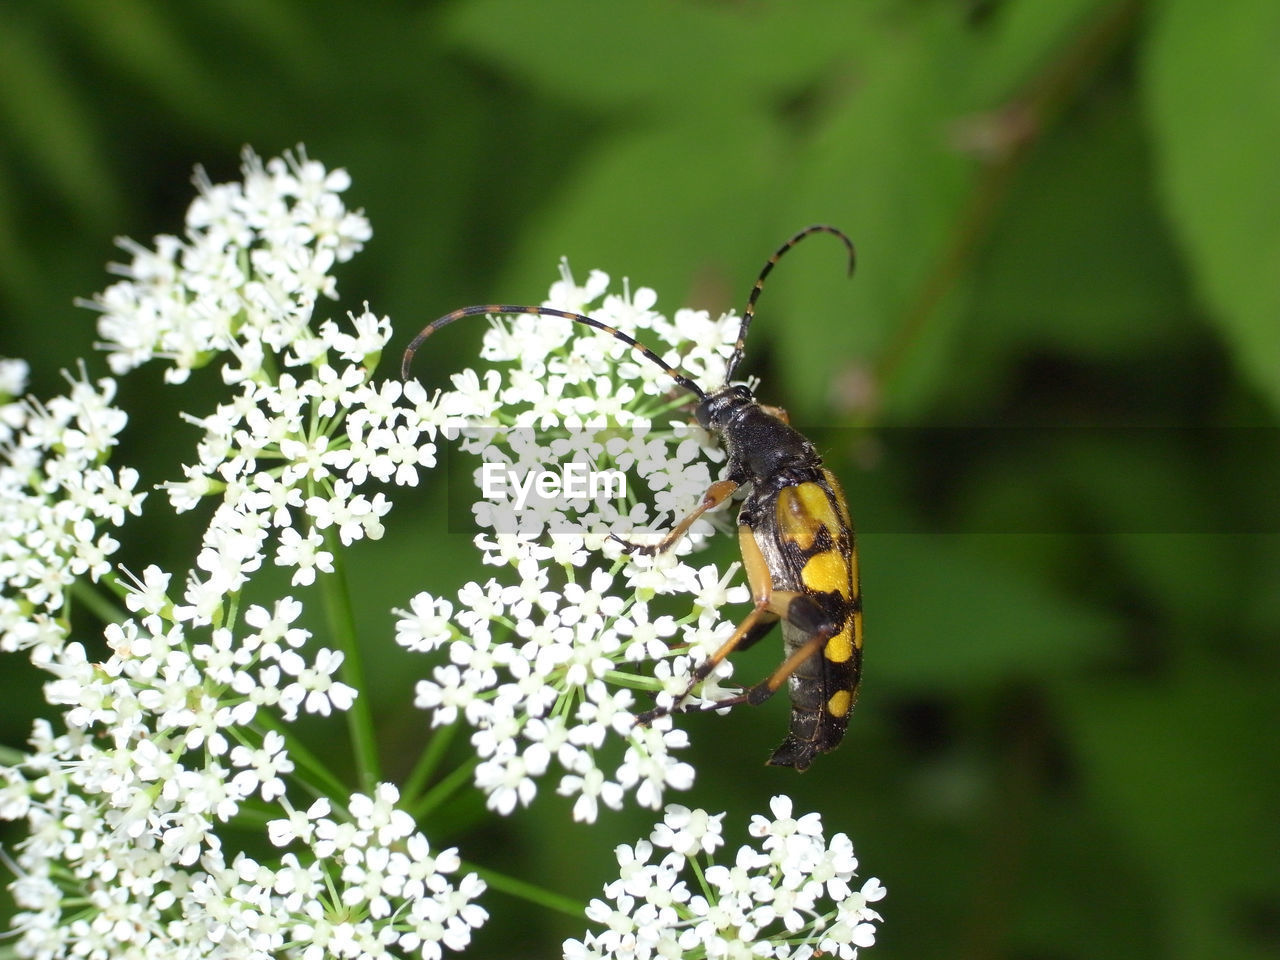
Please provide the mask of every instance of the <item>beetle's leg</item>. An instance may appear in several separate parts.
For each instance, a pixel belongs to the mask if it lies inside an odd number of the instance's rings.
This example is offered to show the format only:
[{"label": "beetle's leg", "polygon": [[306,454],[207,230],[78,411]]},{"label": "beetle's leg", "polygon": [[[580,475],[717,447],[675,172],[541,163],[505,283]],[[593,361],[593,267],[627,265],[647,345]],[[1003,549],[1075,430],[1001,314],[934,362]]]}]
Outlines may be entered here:
[{"label": "beetle's leg", "polygon": [[[759,705],[772,696],[801,665],[820,650],[837,630],[828,624],[793,653],[790,657],[763,681],[744,690],[739,694],[709,703],[688,707],[676,707],[669,711],[655,710],[643,715],[639,721],[646,723],[657,716],[670,712],[690,712],[713,711],[745,704]],[[798,594],[800,600],[812,599],[810,595]],[[706,677],[696,675],[695,684]],[[745,646],[745,642],[739,642],[738,648]],[[769,626],[778,619],[775,615]],[[697,674],[704,674],[700,668]],[[705,673],[709,675],[709,668]]]},{"label": "beetle's leg", "polygon": [[[807,595],[792,591],[777,591],[773,589],[771,574],[751,528],[744,524],[739,524],[739,539],[744,566],[755,603],[754,608],[741,622],[730,637],[710,656],[696,668],[688,685],[670,708],[656,708],[640,715],[636,721],[644,725],[659,717],[681,709],[680,704],[698,684],[702,683],[726,657],[736,650],[756,642],[780,619],[787,615],[796,601],[808,599]],[[705,709],[714,708],[709,704]]]},{"label": "beetle's leg", "polygon": [[[744,564],[756,605],[725,643],[696,669],[690,683],[670,709],[657,708],[641,715],[637,722],[647,723],[658,717],[674,711],[717,710],[745,703],[758,704],[771,697],[801,665],[820,650],[841,627],[839,607],[845,603],[839,594],[819,594],[774,590],[768,566],[751,529],[745,525],[739,525],[739,538]],[[809,639],[764,680],[735,696],[690,708],[681,708],[680,704],[698,684],[704,681],[721,661],[737,649],[741,649],[759,640],[778,619],[784,619],[810,635]]]},{"label": "beetle's leg", "polygon": [[773,695],[800,666],[821,650],[839,626],[833,626],[816,633],[797,649],[771,674],[764,680],[746,690],[741,696],[742,700],[753,705],[761,703]]},{"label": "beetle's leg", "polygon": [[[839,602],[839,595],[816,595],[787,592],[775,592],[773,597],[786,596],[793,597],[783,618],[792,623],[814,624],[814,629],[809,639],[792,653],[777,669],[762,681],[734,696],[689,708],[681,712],[712,711],[744,704],[758,705],[773,695],[800,666],[822,649],[839,628],[839,624],[831,619],[828,610],[818,601],[820,596],[829,596]],[[739,642],[738,648],[745,646],[745,642]]]},{"label": "beetle's leg", "polygon": [[622,544],[625,552],[653,556],[665,551],[677,542],[703,513],[718,506],[730,497],[740,485],[736,482],[731,480],[720,480],[710,486],[699,504],[657,544],[638,544],[624,539],[614,534],[610,534],[611,538]]},{"label": "beetle's leg", "polygon": [[766,613],[759,618],[745,633],[737,645],[736,650],[741,651],[747,650],[771,631],[780,618],[776,614]]}]

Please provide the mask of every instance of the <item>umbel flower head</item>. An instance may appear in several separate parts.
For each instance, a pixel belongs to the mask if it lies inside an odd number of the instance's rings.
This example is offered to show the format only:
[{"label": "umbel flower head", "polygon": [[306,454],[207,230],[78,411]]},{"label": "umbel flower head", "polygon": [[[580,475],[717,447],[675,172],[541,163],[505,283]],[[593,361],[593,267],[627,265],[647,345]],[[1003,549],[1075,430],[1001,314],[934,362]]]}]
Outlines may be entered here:
[{"label": "umbel flower head", "polygon": [[604,899],[592,900],[586,915],[599,929],[564,945],[565,960],[649,960],[653,958],[789,958],[799,960],[825,954],[853,960],[859,948],[873,946],[879,914],[869,906],[886,893],[875,877],[854,888],[858,862],[848,836],[838,833],[827,843],[818,813],[793,818],[791,799],[775,795],[770,804],[772,817],[754,815],[749,828],[758,845],[741,845],[730,863],[715,855],[724,843],[721,826],[724,815],[672,805],[646,841],[616,848],[620,877],[604,887]]},{"label": "umbel flower head", "polygon": [[[431,409],[400,404],[400,386],[371,380],[391,325],[366,311],[345,324],[313,321],[317,303],[334,293],[333,264],[350,257],[369,235],[368,222],[340,200],[348,178],[301,156],[263,162],[246,153],[243,183],[213,185],[201,176],[184,237],[158,237],[153,250],[126,241],[133,262],[117,268],[123,279],[94,299],[103,345],[117,375],[152,359],[163,363],[168,381],[180,384],[195,367],[216,362],[231,397],[211,412],[186,415],[203,432],[180,481],[166,485],[168,507],[181,513],[207,498],[214,506],[184,578],[148,565],[138,577],[113,570],[114,530],[145,507],[136,470],[108,462],[130,417],[115,404],[115,381],[73,378],[65,395],[44,402],[11,400],[23,387],[25,367],[9,361],[0,370],[0,651],[26,653],[49,677],[43,692],[58,717],[35,722],[27,754],[0,769],[0,818],[26,821],[26,836],[13,851],[16,954],[31,957],[435,957],[464,947],[487,914],[474,902],[485,886],[473,872],[461,876],[457,852],[434,847],[398,803],[398,790],[365,772],[367,788],[351,791],[296,741],[290,723],[301,714],[360,716],[360,692],[344,678],[356,648],[346,630],[334,631],[342,650],[317,645],[301,621],[302,600],[286,595],[265,604],[243,602],[244,590],[268,562],[285,567],[299,589],[330,577],[340,547],[381,535],[389,501],[370,481],[411,484],[434,457]],[[72,598],[84,600],[108,622],[98,638],[70,619]],[[93,584],[108,585],[124,606],[114,610]],[[165,509],[165,498],[147,497],[147,509]]]}]

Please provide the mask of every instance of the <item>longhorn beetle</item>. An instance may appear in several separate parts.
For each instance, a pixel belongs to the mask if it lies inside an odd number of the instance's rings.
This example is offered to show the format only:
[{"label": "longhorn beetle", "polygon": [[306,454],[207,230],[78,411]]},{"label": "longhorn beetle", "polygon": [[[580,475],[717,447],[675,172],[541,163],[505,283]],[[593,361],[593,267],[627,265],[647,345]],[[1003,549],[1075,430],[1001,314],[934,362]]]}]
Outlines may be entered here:
[{"label": "longhorn beetle", "polygon": [[694,415],[703,428],[718,435],[727,449],[725,477],[711,485],[697,506],[656,545],[638,545],[617,537],[627,551],[653,555],[671,548],[703,513],[720,505],[742,487],[748,487],[738,517],[738,538],[754,606],[729,638],[695,670],[689,685],[671,707],[653,709],[637,717],[640,724],[683,709],[681,704],[731,652],[752,646],[781,619],[785,650],[785,661],[764,680],[736,695],[696,708],[710,710],[765,701],[787,681],[791,700],[790,733],[767,762],[805,771],[817,753],[832,751],[841,741],[858,691],[862,652],[862,607],[852,521],[842,489],[809,440],[791,426],[784,410],[759,404],[748,386],[729,382],[744,355],[745,342],[764,281],[780,258],[803,238],[818,232],[833,234],[846,245],[851,276],[856,262],[853,242],[838,228],[819,224],[801,230],[779,247],[764,265],[750,293],[734,348],[725,370],[725,386],[710,394],[637,340],[589,316],[547,307],[493,304],[464,307],[435,319],[412,340],[403,356],[401,375],[407,380],[412,358],[425,339],[448,324],[473,315],[531,314],[560,317],[598,329],[626,343],[699,401]]}]

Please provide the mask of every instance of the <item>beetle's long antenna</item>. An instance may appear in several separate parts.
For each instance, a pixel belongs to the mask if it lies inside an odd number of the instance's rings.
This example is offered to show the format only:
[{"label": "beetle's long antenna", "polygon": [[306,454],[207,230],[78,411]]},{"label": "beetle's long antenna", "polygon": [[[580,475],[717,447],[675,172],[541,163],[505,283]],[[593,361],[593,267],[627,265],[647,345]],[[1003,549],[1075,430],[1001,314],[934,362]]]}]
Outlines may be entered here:
[{"label": "beetle's long antenna", "polygon": [[706,394],[695,382],[670,365],[648,347],[613,327],[586,315],[547,307],[501,304],[490,304],[464,307],[441,316],[426,327],[410,342],[403,355],[401,373],[402,379],[408,379],[411,363],[417,350],[425,340],[439,329],[467,316],[488,314],[499,315],[524,314],[559,317],[580,323],[602,331],[627,344],[648,360],[663,370],[681,387],[692,394],[700,401],[706,400]]},{"label": "beetle's long antenna", "polygon": [[848,275],[853,276],[856,263],[856,253],[853,243],[844,232],[833,226],[822,224],[816,224],[802,229],[780,246],[764,265],[753,287],[744,310],[739,335],[726,368],[725,380],[727,384],[743,357],[748,329],[754,316],[755,306],[766,279],[779,259],[802,239],[814,233],[823,232],[837,236],[844,244],[848,252]]}]

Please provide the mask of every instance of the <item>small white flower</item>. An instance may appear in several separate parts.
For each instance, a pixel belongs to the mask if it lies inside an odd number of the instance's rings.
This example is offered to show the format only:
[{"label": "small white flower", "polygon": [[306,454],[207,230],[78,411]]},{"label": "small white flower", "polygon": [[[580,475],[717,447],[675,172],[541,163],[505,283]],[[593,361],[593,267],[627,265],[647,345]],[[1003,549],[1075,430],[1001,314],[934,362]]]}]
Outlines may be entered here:
[{"label": "small white flower", "polygon": [[281,532],[275,559],[276,565],[296,567],[291,581],[294,586],[314,584],[317,570],[327,573],[333,573],[334,556],[324,548],[324,537],[316,531],[309,532],[305,537],[293,528],[287,528]]},{"label": "small white flower", "polygon": [[487,805],[502,815],[511,814],[517,803],[526,807],[536,794],[537,787],[535,779],[545,772],[550,755],[545,745],[534,743],[519,754],[512,746],[493,750],[491,757],[478,765],[476,771],[476,785],[488,795]]},{"label": "small white flower", "polygon": [[280,801],[283,808],[288,814],[287,818],[268,821],[268,837],[274,846],[286,846],[296,840],[306,844],[310,842],[314,834],[315,822],[329,816],[331,808],[328,799],[323,797],[316,800],[304,811],[295,810],[283,796]]},{"label": "small white flower", "polygon": [[243,745],[233,748],[230,754],[230,760],[233,766],[243,768],[232,778],[232,784],[243,797],[260,791],[263,800],[268,801],[283,797],[285,792],[285,783],[281,776],[294,770],[294,765],[287,755],[283,736],[275,731],[268,731],[264,736],[262,745],[254,750]]},{"label": "small white flower", "polygon": [[333,708],[344,711],[350,709],[357,693],[354,688],[332,677],[341,667],[343,659],[342,652],[322,648],[316,651],[313,662],[309,664],[300,654],[292,650],[281,652],[279,664],[284,673],[296,679],[282,690],[280,702],[287,719],[292,719],[301,705],[306,712],[328,716]]},{"label": "small white flower", "polygon": [[423,591],[411,599],[409,611],[394,609],[393,613],[399,617],[396,626],[396,642],[407,649],[416,652],[430,652],[451,638],[453,634],[450,619],[453,613],[453,605],[448,599],[435,597]]},{"label": "small white flower", "polygon": [[684,856],[688,856],[696,852],[711,854],[723,843],[721,826],[724,814],[711,815],[700,809],[692,810],[683,806],[674,804],[666,806],[663,822],[654,827],[653,840],[655,845],[670,849]]}]

